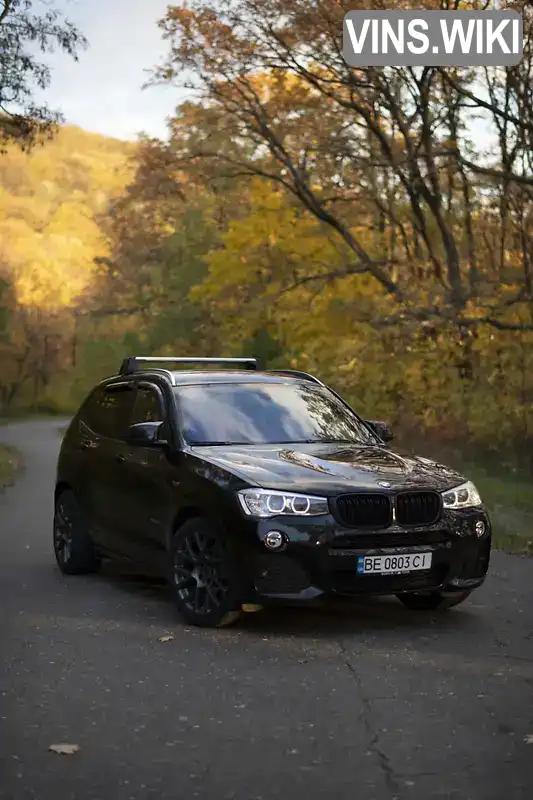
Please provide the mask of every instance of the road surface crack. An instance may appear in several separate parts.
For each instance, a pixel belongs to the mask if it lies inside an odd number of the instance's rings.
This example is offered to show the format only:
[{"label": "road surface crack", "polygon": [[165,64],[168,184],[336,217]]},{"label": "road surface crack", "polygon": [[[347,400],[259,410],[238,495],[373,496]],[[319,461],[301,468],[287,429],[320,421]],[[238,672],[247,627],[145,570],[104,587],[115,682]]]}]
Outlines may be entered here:
[{"label": "road surface crack", "polygon": [[392,766],[389,758],[380,745],[380,738],[379,733],[372,723],[372,705],[364,690],[362,679],[353,665],[350,661],[346,649],[343,644],[339,642],[340,653],[345,664],[357,686],[362,704],[362,720],[369,739],[368,749],[375,757],[383,774],[386,785],[391,794],[391,800],[400,800],[402,792],[400,784]]}]

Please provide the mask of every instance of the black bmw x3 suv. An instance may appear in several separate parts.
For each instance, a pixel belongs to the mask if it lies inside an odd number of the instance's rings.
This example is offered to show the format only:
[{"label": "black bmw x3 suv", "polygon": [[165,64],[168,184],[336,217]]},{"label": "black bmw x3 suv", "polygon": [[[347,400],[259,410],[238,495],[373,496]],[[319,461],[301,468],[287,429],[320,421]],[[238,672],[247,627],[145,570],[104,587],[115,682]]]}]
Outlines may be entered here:
[{"label": "black bmw x3 suv", "polygon": [[[118,375],[102,381],[89,395],[69,426],[61,445],[55,489],[54,550],[60,569],[69,575],[96,571],[105,557],[125,559],[168,578],[180,614],[190,624],[216,627],[234,622],[243,610],[255,610],[272,601],[309,601],[328,595],[396,595],[409,609],[432,610],[449,608],[462,602],[486,579],[491,551],[491,524],[476,487],[463,476],[433,461],[394,452],[387,443],[394,437],[385,423],[363,420],[336,393],[310,374],[294,371],[260,371],[254,359],[213,359],[127,358]],[[180,363],[177,372],[148,365],[156,362]],[[204,366],[190,370],[189,363]]]}]

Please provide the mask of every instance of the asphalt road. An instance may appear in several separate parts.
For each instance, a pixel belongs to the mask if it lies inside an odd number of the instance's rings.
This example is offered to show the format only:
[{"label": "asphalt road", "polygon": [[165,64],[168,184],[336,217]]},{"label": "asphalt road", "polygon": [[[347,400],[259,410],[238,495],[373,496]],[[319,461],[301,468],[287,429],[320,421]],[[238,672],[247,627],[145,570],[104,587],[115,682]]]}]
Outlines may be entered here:
[{"label": "asphalt road", "polygon": [[[126,800],[200,798],[204,800],[313,800],[317,798],[379,800],[530,800],[533,796],[533,562],[495,553],[489,581],[467,604],[442,616],[408,612],[395,601],[368,602],[347,610],[283,610],[247,616],[240,628],[217,632],[186,628],[177,618],[164,588],[108,568],[99,577],[62,577],[55,565],[51,545],[52,490],[59,440],[55,423],[38,421],[0,429],[0,438],[18,446],[26,456],[27,470],[15,486],[0,496],[0,646],[3,659],[0,704],[0,797],[12,800]],[[76,755],[59,755],[47,749],[58,742],[79,745]]]}]

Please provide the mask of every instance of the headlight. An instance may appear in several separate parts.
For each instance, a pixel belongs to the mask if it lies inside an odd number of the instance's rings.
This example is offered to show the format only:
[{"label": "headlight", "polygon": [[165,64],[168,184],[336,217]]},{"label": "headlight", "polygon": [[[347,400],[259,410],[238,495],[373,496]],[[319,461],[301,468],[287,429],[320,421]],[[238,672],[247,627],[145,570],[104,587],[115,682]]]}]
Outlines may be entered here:
[{"label": "headlight", "polygon": [[444,507],[450,509],[458,509],[478,506],[482,504],[481,498],[474,484],[469,481],[455,488],[445,492],[442,495]]},{"label": "headlight", "polygon": [[303,516],[313,516],[327,514],[329,510],[327,498],[315,497],[306,495],[263,489],[248,489],[238,492],[239,502],[247,515],[263,518],[274,517],[280,515]]}]

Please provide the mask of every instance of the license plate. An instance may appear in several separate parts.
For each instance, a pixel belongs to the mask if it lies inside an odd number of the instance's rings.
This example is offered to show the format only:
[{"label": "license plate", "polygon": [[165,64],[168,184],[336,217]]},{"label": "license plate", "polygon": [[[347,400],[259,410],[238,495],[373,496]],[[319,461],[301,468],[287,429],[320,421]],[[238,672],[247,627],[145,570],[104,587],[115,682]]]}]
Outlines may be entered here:
[{"label": "license plate", "polygon": [[358,557],[357,574],[380,574],[407,573],[431,569],[433,552],[425,553],[410,553],[398,555],[363,556]]}]

